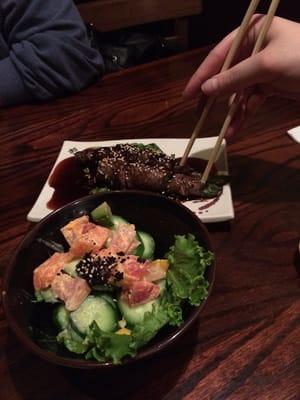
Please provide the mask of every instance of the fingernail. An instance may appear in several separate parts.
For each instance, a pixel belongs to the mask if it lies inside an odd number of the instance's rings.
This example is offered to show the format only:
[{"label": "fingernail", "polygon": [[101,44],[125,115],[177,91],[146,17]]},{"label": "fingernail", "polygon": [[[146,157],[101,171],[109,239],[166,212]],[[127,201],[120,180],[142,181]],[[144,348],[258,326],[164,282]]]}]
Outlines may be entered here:
[{"label": "fingernail", "polygon": [[217,79],[213,78],[208,80],[202,84],[201,88],[204,93],[210,93],[216,91],[217,87]]}]

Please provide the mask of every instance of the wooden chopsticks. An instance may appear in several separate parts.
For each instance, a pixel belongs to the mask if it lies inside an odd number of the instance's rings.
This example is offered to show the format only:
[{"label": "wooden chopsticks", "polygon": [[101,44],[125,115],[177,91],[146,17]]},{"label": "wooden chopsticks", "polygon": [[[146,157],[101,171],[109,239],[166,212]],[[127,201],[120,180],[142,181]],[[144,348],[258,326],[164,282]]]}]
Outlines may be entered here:
[{"label": "wooden chopsticks", "polygon": [[[201,186],[205,185],[211,170],[211,169],[219,154],[222,142],[230,124],[239,106],[239,102],[236,94],[232,97],[232,102],[222,127],[215,145],[212,151],[204,172],[201,178]],[[221,71],[222,72],[229,68],[244,37],[252,17],[258,5],[260,0],[252,0],[250,4],[235,38],[226,58]],[[200,118],[191,136],[186,148],[183,156],[180,162],[180,166],[184,166],[192,147],[202,128],[211,109],[215,102],[216,98],[217,97],[213,96],[208,98],[204,107]],[[279,4],[280,0],[272,0],[271,4],[251,55],[255,54],[261,50],[265,37],[269,29]]]},{"label": "wooden chopsticks", "polygon": [[[244,37],[251,19],[255,12],[260,0],[252,0],[249,6],[241,24],[240,28],[239,28],[232,45],[226,57],[222,68],[220,72],[223,72],[228,69],[231,65],[238,49]],[[180,166],[184,166],[187,160],[189,154],[193,145],[201,130],[212,107],[216,99],[215,97],[208,98],[204,107],[200,118],[194,130],[188,143],[183,156],[180,162]]]},{"label": "wooden chopsticks", "polygon": [[[224,122],[219,134],[215,145],[210,155],[207,165],[203,174],[201,178],[201,184],[204,185],[208,179],[211,169],[219,154],[220,148],[224,137],[237,110],[239,105],[238,96],[234,95],[233,100],[230,107],[227,115]],[[252,52],[252,56],[260,51],[263,45],[264,40],[267,33],[269,29],[277,9],[279,4],[280,0],[272,0],[272,1],[265,19]]]}]

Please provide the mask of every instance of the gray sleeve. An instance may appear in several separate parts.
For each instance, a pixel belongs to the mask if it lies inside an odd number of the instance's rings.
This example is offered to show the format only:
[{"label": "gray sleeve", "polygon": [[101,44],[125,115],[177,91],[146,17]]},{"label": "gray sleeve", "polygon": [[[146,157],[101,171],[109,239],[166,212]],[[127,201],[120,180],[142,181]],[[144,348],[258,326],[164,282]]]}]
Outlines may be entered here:
[{"label": "gray sleeve", "polygon": [[9,48],[9,57],[0,62],[0,73],[2,84],[0,84],[0,104],[8,105],[20,103],[30,100],[46,100],[79,91],[88,85],[100,75],[103,69],[103,61],[100,54],[89,45],[85,28],[76,8],[71,0],[1,0],[0,6],[3,16],[3,35]]}]

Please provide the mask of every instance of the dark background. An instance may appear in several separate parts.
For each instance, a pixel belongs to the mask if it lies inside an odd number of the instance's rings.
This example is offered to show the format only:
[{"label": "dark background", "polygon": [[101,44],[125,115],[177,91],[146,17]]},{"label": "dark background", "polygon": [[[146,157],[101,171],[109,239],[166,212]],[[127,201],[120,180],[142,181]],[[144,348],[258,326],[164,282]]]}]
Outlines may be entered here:
[{"label": "dark background", "polygon": [[[114,8],[99,10],[101,14],[101,22],[85,20],[91,33],[91,42],[93,46],[98,48],[105,61],[105,72],[109,73],[180,53],[188,50],[215,44],[235,28],[239,26],[251,0],[202,0],[203,9],[201,14],[184,18],[166,20],[140,25],[128,26],[124,21],[124,27],[116,31],[101,30],[101,23],[105,22],[106,30],[109,21],[115,17],[121,21],[118,11],[117,2],[114,0]],[[300,22],[300,0],[281,0],[278,10],[276,15],[295,21]],[[272,0],[261,0],[256,12],[266,14]],[[74,0],[76,4],[83,3],[94,3],[95,0]],[[134,13],[133,5],[128,0],[128,5],[130,12]],[[86,13],[84,18],[93,18]],[[149,12],[145,6],[145,15]],[[93,24],[92,29],[89,23]]]},{"label": "dark background", "polygon": [[[190,39],[190,46],[193,48],[218,42],[222,38],[239,25],[244,15],[249,4],[250,0],[203,0],[203,12],[201,15],[190,18],[190,29],[189,33]],[[300,0],[282,0],[277,11],[277,15],[286,18],[300,22]],[[271,0],[262,0],[258,8],[258,12],[262,13],[266,13],[271,2]]]}]

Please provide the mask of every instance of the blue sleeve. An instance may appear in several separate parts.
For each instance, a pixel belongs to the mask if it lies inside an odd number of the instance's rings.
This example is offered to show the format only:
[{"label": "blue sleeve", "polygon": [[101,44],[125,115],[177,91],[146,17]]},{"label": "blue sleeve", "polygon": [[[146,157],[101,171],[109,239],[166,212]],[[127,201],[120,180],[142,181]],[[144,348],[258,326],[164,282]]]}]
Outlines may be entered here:
[{"label": "blue sleeve", "polygon": [[102,71],[103,61],[99,53],[89,45],[85,28],[76,8],[71,0],[1,0],[0,7],[3,18],[2,34],[9,48],[9,56],[0,62],[0,104],[5,105],[17,104],[32,100],[46,100],[79,91],[96,79]]}]

